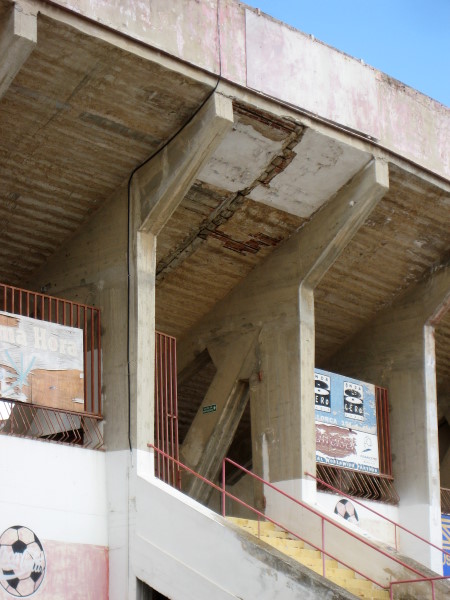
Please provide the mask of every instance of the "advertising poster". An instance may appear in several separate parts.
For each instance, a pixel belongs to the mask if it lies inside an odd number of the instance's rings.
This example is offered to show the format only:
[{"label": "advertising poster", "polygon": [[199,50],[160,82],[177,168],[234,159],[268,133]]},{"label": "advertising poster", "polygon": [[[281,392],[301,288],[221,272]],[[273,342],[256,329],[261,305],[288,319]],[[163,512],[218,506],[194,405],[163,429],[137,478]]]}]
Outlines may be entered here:
[{"label": "advertising poster", "polygon": [[376,414],[375,386],[340,375],[316,369],[315,374],[315,411],[316,433],[316,462],[372,473],[379,473],[379,463]]},{"label": "advertising poster", "polygon": [[15,400],[68,410],[84,411],[83,333],[81,329],[61,325],[8,313],[0,312],[0,398]]},{"label": "advertising poster", "polygon": [[[442,547],[446,552],[450,552],[450,514],[442,514],[442,529],[443,545]],[[450,576],[450,556],[447,554],[443,554],[443,576]]]}]

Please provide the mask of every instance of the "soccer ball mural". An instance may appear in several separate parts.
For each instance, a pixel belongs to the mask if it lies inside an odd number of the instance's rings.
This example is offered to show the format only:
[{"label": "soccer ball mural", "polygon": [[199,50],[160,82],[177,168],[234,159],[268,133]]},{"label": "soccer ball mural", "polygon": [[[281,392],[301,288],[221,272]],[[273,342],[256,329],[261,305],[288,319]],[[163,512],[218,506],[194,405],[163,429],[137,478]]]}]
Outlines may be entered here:
[{"label": "soccer ball mural", "polygon": [[20,525],[9,527],[0,537],[0,585],[13,597],[27,597],[36,592],[44,579],[46,568],[46,560],[42,544],[32,530]]},{"label": "soccer ball mural", "polygon": [[359,520],[356,510],[353,504],[349,500],[345,499],[341,499],[336,504],[334,512],[349,522],[352,523],[358,524]]}]

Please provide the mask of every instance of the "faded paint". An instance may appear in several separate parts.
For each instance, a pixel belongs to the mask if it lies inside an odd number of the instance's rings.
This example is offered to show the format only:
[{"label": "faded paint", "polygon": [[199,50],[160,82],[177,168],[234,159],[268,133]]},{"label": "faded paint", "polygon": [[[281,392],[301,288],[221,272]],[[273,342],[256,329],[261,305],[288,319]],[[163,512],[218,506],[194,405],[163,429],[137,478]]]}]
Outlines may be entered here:
[{"label": "faded paint", "polygon": [[256,15],[253,11],[246,10],[247,54],[247,86],[274,97],[278,98],[354,129],[360,130],[374,137],[379,138],[379,125],[377,119],[377,95],[376,82],[371,71],[358,61],[323,44],[304,34],[265,17]]},{"label": "faded paint", "polygon": [[12,525],[21,524],[33,530],[40,539],[49,539],[66,543],[89,544],[106,546],[108,542],[107,527],[107,507],[105,473],[105,455],[101,452],[57,444],[1,435],[0,440],[0,469],[4,483],[0,488],[0,533]]},{"label": "faded paint", "polygon": [[[37,597],[41,600],[108,600],[108,549],[103,546],[97,546],[86,544],[69,544],[57,541],[41,539],[40,540],[44,549],[46,561],[46,570],[44,578],[37,592]],[[0,600],[11,600],[12,596],[0,588]]]},{"label": "faded paint", "polygon": [[149,5],[145,2],[130,3],[126,0],[54,0],[59,4],[200,68],[216,75],[222,71],[222,76],[235,84],[243,85],[274,98],[375,138],[385,147],[410,159],[441,175],[448,175],[450,171],[448,146],[449,109],[353,58],[271,18],[232,0],[174,0],[169,4],[163,0],[155,0]]}]

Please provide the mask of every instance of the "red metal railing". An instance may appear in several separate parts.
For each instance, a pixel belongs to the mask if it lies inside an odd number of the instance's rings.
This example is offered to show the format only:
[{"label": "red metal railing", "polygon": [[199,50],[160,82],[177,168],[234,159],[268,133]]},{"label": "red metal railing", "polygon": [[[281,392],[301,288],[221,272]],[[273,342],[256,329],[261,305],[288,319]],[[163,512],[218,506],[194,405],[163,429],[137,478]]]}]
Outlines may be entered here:
[{"label": "red metal railing", "polygon": [[387,522],[388,522],[394,526],[395,544],[395,548],[398,549],[397,538],[397,530],[399,529],[405,532],[431,547],[446,555],[450,556],[450,552],[445,551],[444,549],[436,545],[400,524],[382,514],[370,507],[364,504],[356,498],[347,494],[341,490],[329,484],[308,472],[305,472],[305,475],[315,480],[315,481],[337,493],[341,496],[343,496],[349,499],[353,502]]},{"label": "red metal railing", "polygon": [[389,586],[390,596],[390,600],[393,600],[394,596],[393,587],[395,585],[408,584],[427,583],[427,582],[431,584],[432,600],[435,600],[435,586],[434,582],[440,580],[450,580],[450,576],[435,576],[437,577],[432,577],[417,579],[406,580],[402,580],[391,582]]},{"label": "red metal railing", "polygon": [[450,514],[450,489],[444,488],[441,487],[441,509],[442,513],[449,514]]},{"label": "red metal railing", "polygon": [[[155,367],[155,442],[158,448],[161,448],[164,452],[178,460],[179,456],[178,428],[177,385],[176,338],[156,331]],[[181,482],[181,474],[175,463],[168,460],[159,454],[155,463],[155,473],[159,478],[175,487],[180,488]]]},{"label": "red metal railing", "polygon": [[392,464],[390,438],[389,417],[389,413],[388,392],[386,388],[375,386],[376,404],[377,430],[379,456],[379,463],[380,473],[385,475],[392,476]]},{"label": "red metal railing", "polygon": [[[298,500],[228,458],[223,459],[222,476],[222,485],[220,486],[208,480],[165,452],[159,449],[153,444],[148,444],[157,454],[161,454],[167,461],[172,461],[179,469],[191,474],[222,494],[222,515],[226,517],[226,498],[231,499],[256,515],[258,519],[264,519],[283,529],[291,535],[307,544],[322,553],[323,574],[326,578],[326,568],[325,557],[332,559],[350,569],[382,589],[389,590],[389,586],[382,583],[326,550],[325,523],[339,530],[345,535],[350,537],[417,576],[424,581],[431,580],[422,573],[394,556],[355,534],[343,526],[322,514],[310,506]],[[233,466],[287,499],[291,502],[319,518],[321,522],[321,542],[320,546],[294,532],[281,523],[260,511],[226,490],[226,466],[227,462]]]},{"label": "red metal railing", "polygon": [[399,501],[399,496],[395,489],[393,477],[388,475],[367,473],[320,463],[316,463],[316,469],[321,481],[323,480],[323,484],[319,482],[316,488],[321,491],[327,491],[327,486],[333,486],[345,492],[353,497],[357,497],[397,505]]},{"label": "red metal railing", "polygon": [[15,400],[0,398],[0,434],[49,441],[78,446],[95,450],[103,449],[103,437],[100,426],[101,417],[91,414],[41,406]]},{"label": "red metal railing", "polygon": [[102,414],[101,383],[101,333],[100,310],[91,306],[3,284],[0,284],[0,310],[13,314],[29,317],[62,325],[83,329],[84,379],[84,408],[86,412],[99,416]]}]

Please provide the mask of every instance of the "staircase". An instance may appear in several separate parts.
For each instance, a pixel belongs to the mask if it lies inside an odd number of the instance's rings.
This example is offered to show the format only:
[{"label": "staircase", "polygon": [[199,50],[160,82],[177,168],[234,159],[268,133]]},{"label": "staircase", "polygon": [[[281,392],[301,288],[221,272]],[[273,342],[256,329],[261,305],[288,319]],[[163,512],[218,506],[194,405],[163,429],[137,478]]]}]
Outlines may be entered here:
[{"label": "staircase", "polygon": [[[227,519],[247,532],[259,537],[263,541],[305,566],[319,574],[323,574],[322,553],[318,551],[269,522],[259,522],[254,520],[231,517],[227,517]],[[328,579],[361,599],[380,600],[389,600],[389,592],[380,588],[369,581],[362,578],[352,570],[341,566],[334,560],[326,557],[325,564],[325,574]]]}]

